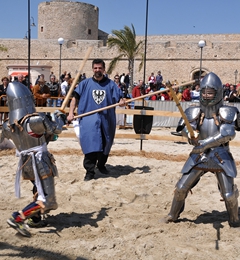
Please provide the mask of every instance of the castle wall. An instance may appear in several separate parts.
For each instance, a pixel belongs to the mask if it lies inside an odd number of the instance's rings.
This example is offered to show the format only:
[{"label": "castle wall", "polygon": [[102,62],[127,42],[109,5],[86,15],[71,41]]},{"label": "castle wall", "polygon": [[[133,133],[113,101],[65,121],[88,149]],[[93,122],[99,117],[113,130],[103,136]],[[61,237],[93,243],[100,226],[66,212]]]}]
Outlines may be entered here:
[{"label": "castle wall", "polygon": [[[240,34],[228,34],[224,35],[170,35],[148,36],[147,45],[146,79],[152,71],[156,74],[160,69],[165,80],[176,80],[180,82],[192,80],[193,73],[199,70],[200,62],[200,49],[198,45],[199,40],[205,40],[207,45],[203,49],[203,59],[202,64],[203,70],[208,72],[213,71],[222,79],[223,83],[235,83],[235,77],[234,73],[236,69],[240,72]],[[77,73],[86,52],[90,45],[94,47],[89,59],[83,70],[88,76],[92,76],[91,63],[94,58],[103,58],[108,66],[112,58],[118,55],[116,48],[109,50],[107,46],[103,46],[103,41],[97,40],[67,40],[66,38],[62,48],[62,71],[66,70],[71,72],[73,77]],[[58,37],[55,39],[40,39],[31,41],[31,64],[46,65],[52,66],[52,70],[58,78],[59,64],[59,45],[57,41]],[[0,39],[0,44],[8,48],[7,52],[0,52],[0,78],[8,74],[7,67],[8,64],[27,64],[28,54],[28,41],[23,39]],[[120,73],[127,72],[128,62],[123,59],[118,64],[111,77],[113,77],[116,72]],[[134,78],[136,81],[143,78],[143,68],[139,73],[137,69],[141,60],[137,57],[135,61]],[[138,40],[144,40],[144,37],[138,36]],[[240,79],[240,74],[236,80]]]}]

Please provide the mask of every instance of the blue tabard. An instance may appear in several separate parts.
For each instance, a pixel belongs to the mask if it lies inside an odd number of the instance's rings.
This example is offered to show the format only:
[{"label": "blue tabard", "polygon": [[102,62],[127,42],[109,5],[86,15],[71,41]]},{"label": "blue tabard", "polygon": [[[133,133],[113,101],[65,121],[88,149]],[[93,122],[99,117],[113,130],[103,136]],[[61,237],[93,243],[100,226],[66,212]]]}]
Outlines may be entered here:
[{"label": "blue tabard", "polygon": [[[80,131],[80,142],[83,153],[86,154],[93,152],[102,152],[107,155],[110,151],[113,141],[115,134],[116,125],[116,121],[115,108],[111,108],[79,119]],[[76,87],[75,92],[79,94],[80,100],[78,106],[78,113],[79,115],[90,111],[98,109],[118,103],[121,98],[123,97],[123,93],[113,81],[107,78],[99,82],[95,81],[93,78],[89,78],[84,80]]]}]

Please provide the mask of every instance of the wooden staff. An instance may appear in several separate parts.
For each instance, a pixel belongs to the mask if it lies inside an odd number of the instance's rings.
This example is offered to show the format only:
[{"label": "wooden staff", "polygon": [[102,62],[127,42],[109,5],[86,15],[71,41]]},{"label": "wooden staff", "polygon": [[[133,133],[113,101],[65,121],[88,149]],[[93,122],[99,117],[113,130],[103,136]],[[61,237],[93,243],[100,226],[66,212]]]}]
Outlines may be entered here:
[{"label": "wooden staff", "polygon": [[[113,108],[120,105],[120,103],[116,103],[116,104],[111,105],[101,108],[91,111],[84,113],[80,115],[74,116],[74,119],[79,118],[86,116],[103,111],[109,109]],[[153,92],[147,94],[134,98],[125,100],[125,103],[129,103],[147,97],[157,94],[165,92],[169,90],[169,88],[166,88],[166,89]],[[186,82],[173,87],[172,88],[174,89],[183,86],[189,85],[194,83],[198,81],[199,80],[191,80],[193,81]]]},{"label": "wooden staff", "polygon": [[195,139],[197,137],[194,131],[187,118],[186,114],[185,114],[181,105],[178,98],[177,97],[175,91],[174,91],[172,86],[171,85],[169,81],[166,85],[167,85],[169,89],[174,101],[175,101],[176,105],[178,108],[185,123],[191,138],[191,139]]},{"label": "wooden staff", "polygon": [[60,109],[59,110],[64,113],[66,112],[64,110],[69,100],[74,89],[77,82],[82,71],[85,64],[88,59],[93,48],[93,46],[90,46],[88,49],[83,61],[82,62],[79,69],[77,74],[74,79],[68,92],[64,100]]}]

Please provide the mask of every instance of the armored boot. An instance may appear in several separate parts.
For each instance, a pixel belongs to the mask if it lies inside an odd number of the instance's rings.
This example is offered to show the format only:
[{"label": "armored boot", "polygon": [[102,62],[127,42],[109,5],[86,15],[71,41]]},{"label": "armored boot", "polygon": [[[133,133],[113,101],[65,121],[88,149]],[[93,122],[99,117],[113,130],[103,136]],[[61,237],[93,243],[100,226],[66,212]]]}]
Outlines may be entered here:
[{"label": "armored boot", "polygon": [[229,194],[226,195],[224,199],[225,201],[226,208],[229,216],[229,223],[230,227],[240,227],[240,224],[238,214],[238,199],[237,199],[239,195],[238,188],[237,190],[236,185],[234,185],[234,189],[233,193]]},{"label": "armored boot", "polygon": [[169,222],[173,222],[177,220],[182,212],[183,212],[185,204],[185,200],[181,201],[177,201],[176,198],[173,198],[171,209],[167,217],[167,221]]},{"label": "armored boot", "polygon": [[184,190],[180,190],[176,189],[174,193],[174,197],[172,202],[171,209],[168,215],[164,218],[163,222],[167,223],[171,222],[175,222],[179,217],[182,212],[183,212],[185,204],[186,192]]}]

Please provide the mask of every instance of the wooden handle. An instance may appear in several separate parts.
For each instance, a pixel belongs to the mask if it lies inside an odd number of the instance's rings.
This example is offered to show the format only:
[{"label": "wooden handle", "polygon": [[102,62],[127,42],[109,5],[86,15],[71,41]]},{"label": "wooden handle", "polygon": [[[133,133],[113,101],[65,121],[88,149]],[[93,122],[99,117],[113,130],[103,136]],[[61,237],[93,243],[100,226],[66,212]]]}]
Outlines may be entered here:
[{"label": "wooden handle", "polygon": [[[80,118],[86,116],[103,111],[109,109],[113,108],[120,105],[120,103],[117,103],[115,104],[101,108],[91,111],[84,113],[80,115],[74,116],[74,119]],[[147,94],[134,98],[125,100],[125,103],[129,103],[147,97],[157,94],[165,92],[168,90],[170,90],[170,88],[166,88],[166,89],[153,92]],[[196,80],[191,80],[193,81],[186,82],[173,87],[172,87],[173,89],[181,86],[185,86],[196,82]]]},{"label": "wooden handle", "polygon": [[185,114],[181,105],[178,98],[177,97],[175,91],[174,91],[172,86],[169,85],[170,92],[175,102],[177,107],[178,107],[179,111],[180,112],[183,119],[189,132],[191,138],[194,139],[195,137],[193,129],[188,120],[186,114]]},{"label": "wooden handle", "polygon": [[83,61],[81,64],[77,74],[74,79],[68,92],[64,100],[60,109],[59,110],[64,113],[66,112],[64,110],[70,98],[76,84],[78,80],[80,75],[82,72],[83,68],[86,63],[86,62],[88,59],[93,48],[93,46],[90,46],[88,49]]}]

